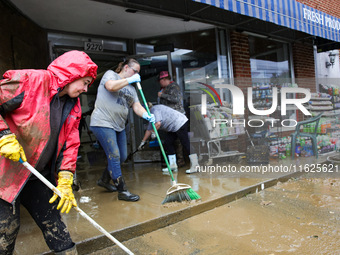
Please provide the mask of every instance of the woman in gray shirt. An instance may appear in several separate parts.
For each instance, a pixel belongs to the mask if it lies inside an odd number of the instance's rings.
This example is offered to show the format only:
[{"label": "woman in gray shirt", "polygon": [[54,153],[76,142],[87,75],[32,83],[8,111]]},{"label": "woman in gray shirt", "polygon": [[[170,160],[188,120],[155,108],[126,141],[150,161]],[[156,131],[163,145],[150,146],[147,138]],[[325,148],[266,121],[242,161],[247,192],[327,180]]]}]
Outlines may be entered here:
[{"label": "woman in gray shirt", "polygon": [[[98,88],[97,96],[94,109],[91,116],[90,129],[94,134],[103,148],[106,154],[108,162],[107,169],[104,170],[102,177],[98,180],[97,184],[105,188],[111,192],[118,190],[118,199],[128,201],[138,201],[140,196],[132,194],[127,190],[121,170],[121,164],[127,159],[127,145],[125,129],[125,125],[127,120],[129,107],[138,115],[151,122],[154,122],[154,118],[153,113],[150,117],[140,103],[135,88],[130,84],[141,81],[139,73],[140,67],[139,63],[133,59],[129,59],[124,62],[121,62],[115,72],[111,70],[107,71],[102,78]],[[109,184],[112,177],[115,186]]]}]

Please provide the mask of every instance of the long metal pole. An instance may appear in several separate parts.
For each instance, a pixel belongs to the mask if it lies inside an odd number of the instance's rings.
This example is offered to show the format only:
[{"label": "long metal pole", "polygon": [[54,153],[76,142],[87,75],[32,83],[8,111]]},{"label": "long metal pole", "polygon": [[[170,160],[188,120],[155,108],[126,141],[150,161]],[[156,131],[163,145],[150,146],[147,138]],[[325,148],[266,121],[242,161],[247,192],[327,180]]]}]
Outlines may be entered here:
[{"label": "long metal pole", "polygon": [[[87,219],[91,224],[101,232],[104,234],[112,241],[116,244],[128,254],[133,255],[134,255],[131,251],[122,244],[109,233],[91,218],[77,206],[78,207],[74,207],[75,210],[80,213],[80,215]],[[33,167],[27,162],[22,161],[22,159],[20,159],[20,163],[21,163],[38,178],[55,193],[60,197],[61,197],[61,192]]]}]

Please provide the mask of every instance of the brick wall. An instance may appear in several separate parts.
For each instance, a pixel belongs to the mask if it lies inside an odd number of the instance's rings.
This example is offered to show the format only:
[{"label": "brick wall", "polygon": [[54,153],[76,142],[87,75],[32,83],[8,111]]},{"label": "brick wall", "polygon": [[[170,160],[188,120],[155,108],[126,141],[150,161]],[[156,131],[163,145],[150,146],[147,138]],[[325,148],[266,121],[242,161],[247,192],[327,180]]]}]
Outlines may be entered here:
[{"label": "brick wall", "polygon": [[313,8],[326,13],[335,17],[336,17],[340,18],[340,5],[339,0],[296,0],[296,1],[309,6]]},{"label": "brick wall", "polygon": [[[235,79],[234,80],[234,84],[240,88],[241,88],[245,96],[245,100],[244,105],[246,105],[247,92],[246,89],[247,87],[251,87],[252,84],[251,79],[251,72],[250,61],[249,46],[248,35],[244,35],[241,33],[234,31],[233,30],[230,34],[231,50],[231,54],[233,66],[233,71]],[[235,151],[246,152],[246,139],[245,135],[240,135],[242,136],[238,136],[238,139],[232,140],[227,141],[226,144],[230,150]],[[247,114],[247,111],[244,112]]]},{"label": "brick wall", "polygon": [[243,90],[247,87],[251,86],[251,72],[250,61],[249,46],[248,35],[244,35],[241,33],[234,31],[230,33],[231,49],[231,54],[233,66],[233,71],[235,79],[235,84]]},{"label": "brick wall", "polygon": [[0,0],[0,36],[1,40],[0,55],[0,75],[2,76],[4,72],[10,69],[23,69],[27,68],[40,69],[46,69],[48,62],[48,54],[47,33],[41,28],[31,21],[26,18],[13,7],[6,2]]},{"label": "brick wall", "polygon": [[[292,45],[293,56],[295,79],[296,82],[300,88],[305,88],[310,89],[311,93],[316,92],[315,66],[314,52],[312,42],[304,42],[298,41]],[[304,120],[304,114],[298,109],[297,120]],[[299,98],[304,97],[304,95],[297,94],[296,97]]]}]

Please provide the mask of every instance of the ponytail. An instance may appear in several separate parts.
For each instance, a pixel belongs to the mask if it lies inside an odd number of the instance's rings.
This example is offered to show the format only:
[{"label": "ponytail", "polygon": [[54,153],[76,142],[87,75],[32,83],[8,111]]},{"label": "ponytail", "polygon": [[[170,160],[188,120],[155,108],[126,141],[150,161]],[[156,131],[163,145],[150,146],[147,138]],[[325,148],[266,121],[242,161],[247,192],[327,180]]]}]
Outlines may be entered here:
[{"label": "ponytail", "polygon": [[131,64],[134,64],[132,63],[139,65],[140,65],[137,60],[130,58],[132,59],[128,59],[123,62],[120,62],[116,70],[115,71],[116,73],[120,73],[123,69],[125,65],[131,66]]},{"label": "ponytail", "polygon": [[118,66],[115,71],[116,73],[120,73],[122,71],[124,64],[124,62],[120,62]]}]

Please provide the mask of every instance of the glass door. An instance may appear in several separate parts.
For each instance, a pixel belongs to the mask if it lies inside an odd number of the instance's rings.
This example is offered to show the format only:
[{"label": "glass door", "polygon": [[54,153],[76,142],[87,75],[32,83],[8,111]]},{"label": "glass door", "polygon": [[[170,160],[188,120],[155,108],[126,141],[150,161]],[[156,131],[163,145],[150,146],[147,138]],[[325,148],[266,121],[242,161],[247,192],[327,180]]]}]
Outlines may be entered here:
[{"label": "glass door", "polygon": [[[166,51],[162,52],[152,53],[147,54],[128,56],[125,59],[132,58],[138,61],[141,67],[140,72],[141,80],[141,84],[144,96],[147,102],[151,102],[153,105],[157,104],[158,95],[158,91],[160,91],[160,85],[157,80],[158,74],[162,71],[168,71],[173,78],[172,73],[171,56],[170,51]],[[130,110],[129,123],[130,124],[127,128],[131,138],[130,142],[131,146],[130,147],[131,151],[136,151],[139,145],[143,138],[148,125],[147,121],[139,117]],[[133,159],[134,162],[143,162],[160,161],[161,156],[158,149],[146,149],[141,152],[135,153]],[[143,101],[137,88],[136,89],[139,96],[140,103],[144,106]],[[161,137],[163,136],[161,130],[159,133]]]}]

